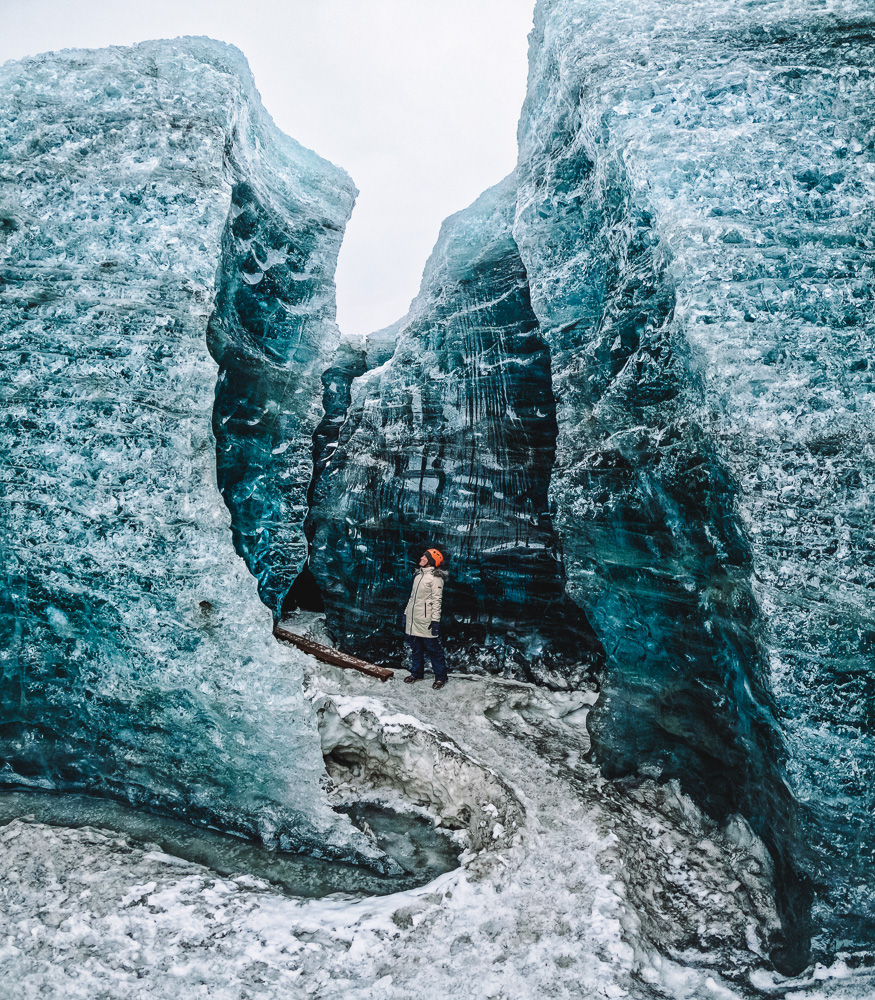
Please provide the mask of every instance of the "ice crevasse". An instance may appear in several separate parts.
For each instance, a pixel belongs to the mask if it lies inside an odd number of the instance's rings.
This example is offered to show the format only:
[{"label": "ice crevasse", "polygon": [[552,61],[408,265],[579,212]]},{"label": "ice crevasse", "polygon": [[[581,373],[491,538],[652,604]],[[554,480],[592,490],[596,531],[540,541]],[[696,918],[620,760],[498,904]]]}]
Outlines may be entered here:
[{"label": "ice crevasse", "polygon": [[784,932],[772,955],[781,971],[799,971],[810,956],[870,948],[875,935],[873,892],[873,474],[873,26],[863,3],[541,0],[537,5],[515,172],[445,224],[408,315],[362,347],[338,343],[330,275],[355,191],[344,174],[278,134],[261,109],[239,53],[205,39],[39,58],[0,69],[10,101],[2,120],[4,481],[3,714],[4,782],[96,789],[320,851],[366,851],[320,799],[318,739],[296,675],[271,647],[269,611],[277,612],[306,559],[333,633],[354,653],[387,648],[387,622],[410,579],[399,553],[438,543],[452,566],[443,633],[457,664],[567,690],[597,679],[603,692],[591,716],[594,757],[610,777],[673,777],[713,815],[743,814],[770,848]]},{"label": "ice crevasse", "polygon": [[359,376],[335,381],[350,403],[313,490],[311,564],[335,630],[359,648],[386,646],[367,610],[388,608],[403,582],[386,549],[438,543],[449,555],[453,573],[443,634],[461,663],[475,647],[485,670],[561,688],[598,676],[603,695],[592,717],[595,756],[614,778],[643,773],[677,778],[710,812],[743,812],[770,846],[785,934],[772,956],[782,970],[804,966],[812,938],[820,955],[868,947],[875,936],[873,809],[873,434],[873,41],[871,12],[860,3],[690,3],[541,0],[536,6],[527,95],[519,127],[519,160],[514,174],[445,224],[409,315],[389,330],[397,347]]}]

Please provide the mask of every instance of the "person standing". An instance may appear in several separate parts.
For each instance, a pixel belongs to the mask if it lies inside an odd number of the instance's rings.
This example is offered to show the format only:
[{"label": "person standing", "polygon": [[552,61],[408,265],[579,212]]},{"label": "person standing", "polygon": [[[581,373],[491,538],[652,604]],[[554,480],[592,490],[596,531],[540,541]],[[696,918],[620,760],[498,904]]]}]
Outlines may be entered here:
[{"label": "person standing", "polygon": [[405,609],[405,639],[410,647],[411,659],[410,674],[404,679],[406,684],[424,679],[425,655],[429,657],[435,677],[432,687],[438,691],[445,686],[448,677],[445,655],[439,639],[439,625],[441,616],[443,587],[447,574],[440,568],[445,558],[439,550],[430,547],[420,558],[418,570],[414,577],[411,594]]}]

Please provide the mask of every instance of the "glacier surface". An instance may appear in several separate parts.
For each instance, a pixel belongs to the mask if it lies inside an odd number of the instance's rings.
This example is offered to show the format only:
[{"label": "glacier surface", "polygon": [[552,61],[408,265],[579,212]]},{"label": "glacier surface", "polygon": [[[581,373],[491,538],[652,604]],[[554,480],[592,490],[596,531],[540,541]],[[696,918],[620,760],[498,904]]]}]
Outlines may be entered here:
[{"label": "glacier surface", "polygon": [[320,373],[338,341],[333,316],[333,267],[355,191],[345,174],[279,133],[262,108],[245,61],[237,50],[202,38],[97,51],[73,51],[6,64],[0,72],[5,104],[0,119],[2,418],[2,717],[3,785],[93,791],[262,838],[269,843],[345,856],[370,846],[330,809],[318,785],[324,771],[313,715],[302,696],[300,659],[280,652],[271,636],[272,622],[233,537],[221,486],[234,513],[238,546],[269,595],[279,568],[260,573],[265,548],[282,546],[291,581],[305,558],[303,531],[312,434],[319,417]]},{"label": "glacier surface", "polygon": [[[48,994],[88,1000],[102,991],[115,998],[165,998],[203,995],[218,999],[315,997],[362,1000],[452,997],[456,1000],[529,1000],[538,996],[632,998],[663,996],[725,1000],[757,994],[751,982],[772,986],[760,938],[775,922],[767,853],[738,816],[724,824],[707,819],[673,786],[648,782],[620,793],[583,759],[587,750],[586,712],[593,693],[554,692],[527,684],[472,678],[452,681],[453,698],[398,683],[379,687],[360,675],[313,663],[309,691],[324,710],[326,748],[337,754],[331,776],[403,797],[409,787],[449,822],[460,805],[470,805],[470,834],[479,837],[458,868],[413,891],[366,899],[291,900],[247,872],[224,877],[108,830],[53,828],[23,818],[0,828],[0,842],[11,877],[0,886],[0,905],[10,919],[0,958],[24,1000]],[[843,982],[841,970],[830,970],[813,985]],[[795,982],[796,997],[805,998],[804,982]]]}]

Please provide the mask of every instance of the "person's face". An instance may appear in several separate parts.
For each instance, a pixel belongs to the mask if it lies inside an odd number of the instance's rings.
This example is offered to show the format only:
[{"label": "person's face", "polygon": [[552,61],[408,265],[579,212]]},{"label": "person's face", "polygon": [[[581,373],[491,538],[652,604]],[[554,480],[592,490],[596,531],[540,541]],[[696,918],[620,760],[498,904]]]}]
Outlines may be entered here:
[{"label": "person's face", "polygon": [[420,557],[419,564],[420,567],[425,567],[429,565],[429,563],[426,555],[424,554]]}]

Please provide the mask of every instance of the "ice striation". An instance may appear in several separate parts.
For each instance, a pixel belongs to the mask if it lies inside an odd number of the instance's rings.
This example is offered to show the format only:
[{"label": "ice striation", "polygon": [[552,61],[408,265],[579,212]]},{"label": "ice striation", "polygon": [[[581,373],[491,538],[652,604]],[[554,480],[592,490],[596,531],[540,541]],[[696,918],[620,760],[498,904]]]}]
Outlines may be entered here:
[{"label": "ice striation", "polygon": [[333,414],[338,402],[347,404],[345,423],[334,431],[337,443],[316,466],[310,519],[311,569],[325,603],[328,625],[341,641],[383,661],[398,655],[398,614],[418,558],[425,546],[438,545],[450,562],[453,582],[444,604],[449,652],[457,662],[476,663],[491,672],[560,685],[579,684],[599,660],[601,650],[583,613],[564,596],[561,554],[548,510],[547,492],[555,448],[556,424],[549,355],[531,305],[526,275],[512,233],[517,189],[513,176],[482,195],[473,206],[448,219],[426,268],[420,293],[404,320],[376,337],[377,343],[395,342],[390,359],[375,349],[358,363],[367,371],[354,381],[326,379],[326,414]]},{"label": "ice striation", "polygon": [[313,712],[302,696],[300,659],[279,651],[247,565],[235,549],[222,489],[234,514],[237,547],[258,576],[267,604],[282,570],[263,555],[270,547],[283,547],[290,581],[301,567],[311,440],[319,415],[320,375],[336,345],[332,275],[338,244],[355,192],[346,175],[279,133],[263,109],[241,53],[203,38],[115,49],[65,52],[7,64],[0,71],[5,106],[0,121],[2,415],[2,725],[3,785],[92,791],[293,847],[337,855],[375,854],[329,806],[318,786],[324,772]]},{"label": "ice striation", "polygon": [[399,557],[435,541],[451,556],[444,631],[449,645],[487,650],[479,666],[559,687],[582,681],[573,656],[554,657],[553,623],[585,667],[598,670],[603,693],[592,719],[594,757],[614,779],[644,773],[675,779],[716,817],[741,811],[769,846],[782,929],[771,938],[771,959],[786,973],[805,967],[812,938],[817,957],[870,951],[875,935],[872,736],[873,422],[873,29],[869,7],[858,2],[640,2],[621,6],[600,0],[542,0],[537,4],[516,174],[446,223],[390,361],[352,381],[350,411],[314,490],[312,567],[340,641],[356,649],[387,649],[384,626],[405,595]]},{"label": "ice striation", "polygon": [[[330,364],[322,374],[323,396],[322,417],[313,435],[312,461],[312,475],[307,497],[308,513],[304,526],[306,537],[311,543],[317,526],[312,507],[317,482],[337,448],[341,431],[350,407],[353,381],[369,369],[380,366],[392,356],[398,324],[365,337],[343,337]],[[281,613],[295,613],[299,629],[302,620],[301,611],[322,612],[326,609],[324,596],[313,574],[310,559],[293,582],[281,605]],[[330,634],[313,637],[331,642]]]}]

